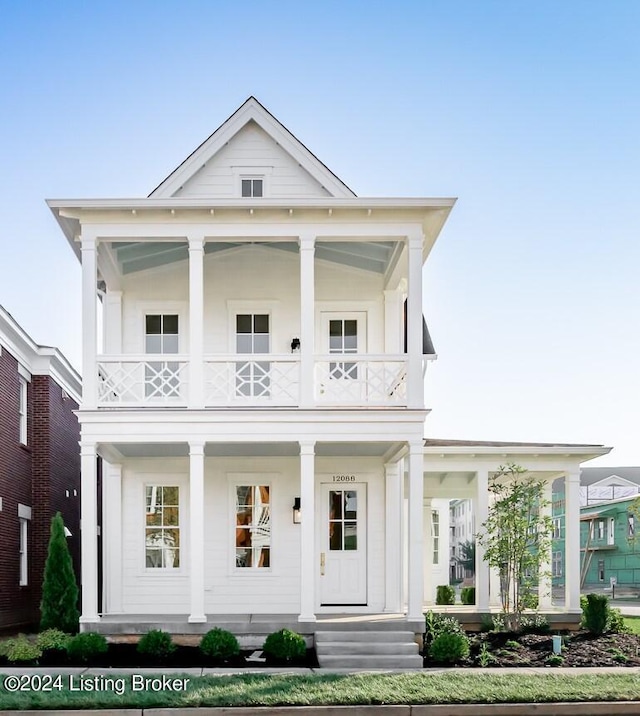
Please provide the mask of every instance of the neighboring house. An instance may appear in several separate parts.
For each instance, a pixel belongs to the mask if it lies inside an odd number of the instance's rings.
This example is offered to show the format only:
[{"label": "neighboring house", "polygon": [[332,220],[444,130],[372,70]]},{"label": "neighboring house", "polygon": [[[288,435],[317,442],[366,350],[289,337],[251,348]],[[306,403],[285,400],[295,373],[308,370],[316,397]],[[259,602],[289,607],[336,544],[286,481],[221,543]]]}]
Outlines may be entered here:
[{"label": "neighboring house", "polygon": [[[423,632],[423,610],[449,572],[448,500],[477,498],[477,521],[487,517],[489,475],[510,456],[550,479],[565,475],[573,498],[569,548],[579,545],[579,463],[609,451],[601,446],[424,441],[425,408],[423,370],[436,353],[422,318],[422,268],[453,206],[453,198],[359,198],[256,100],[251,97],[148,196],[139,199],[49,200],[49,205],[82,265],[84,390],[81,408],[83,628],[126,631],[143,621],[175,631],[206,630],[206,623],[234,615],[255,628],[293,622],[301,632],[312,633],[317,619],[348,613],[401,613],[414,630]],[[488,608],[490,575],[478,549],[478,608]],[[102,506],[97,501],[96,455],[103,457]],[[98,351],[98,294],[101,298],[103,341]],[[568,609],[578,611],[578,592],[569,592]],[[99,511],[102,515],[103,555],[98,550]],[[100,591],[97,565],[104,567]]]},{"label": "neighboring house", "polygon": [[81,390],[80,377],[61,353],[56,349],[36,344],[5,309],[0,306],[0,629],[32,624],[38,620],[43,573],[48,545],[51,518],[60,510],[70,533],[69,543],[78,577],[79,565],[80,462],[78,449],[79,425],[74,412],[79,406]]},{"label": "neighboring house", "polygon": [[476,530],[475,525],[475,517],[473,507],[473,501],[469,499],[453,499],[449,505],[450,560],[450,578],[452,582],[457,582],[473,579],[473,569],[465,568],[461,561],[465,556],[463,546],[468,544],[475,543]]}]

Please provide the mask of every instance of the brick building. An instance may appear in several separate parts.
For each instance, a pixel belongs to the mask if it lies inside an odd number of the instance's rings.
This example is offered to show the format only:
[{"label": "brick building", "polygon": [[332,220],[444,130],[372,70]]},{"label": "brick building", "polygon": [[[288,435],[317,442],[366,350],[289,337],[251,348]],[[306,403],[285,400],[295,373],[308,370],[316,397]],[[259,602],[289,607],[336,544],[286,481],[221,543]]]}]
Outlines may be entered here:
[{"label": "brick building", "polygon": [[42,579],[52,516],[60,510],[70,534],[68,538],[76,572],[79,576],[79,547],[80,463],[78,422],[74,412],[78,407],[81,391],[80,377],[67,360],[56,348],[37,345],[0,305],[0,630],[38,621]]}]

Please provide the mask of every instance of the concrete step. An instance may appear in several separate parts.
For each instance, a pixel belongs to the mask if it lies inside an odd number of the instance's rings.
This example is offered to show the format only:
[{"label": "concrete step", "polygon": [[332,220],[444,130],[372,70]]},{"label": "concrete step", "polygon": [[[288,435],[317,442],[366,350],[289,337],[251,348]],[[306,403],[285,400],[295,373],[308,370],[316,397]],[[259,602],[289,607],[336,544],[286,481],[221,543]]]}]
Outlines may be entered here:
[{"label": "concrete step", "polygon": [[318,643],[331,642],[360,642],[397,643],[414,642],[414,632],[406,631],[364,631],[316,631],[315,636],[316,646]]},{"label": "concrete step", "polygon": [[397,655],[417,655],[419,650],[416,642],[406,643],[357,642],[325,642],[320,644],[316,644],[316,651],[324,656],[329,655],[369,655],[374,656]]},{"label": "concrete step", "polygon": [[326,655],[321,658],[318,654],[318,658],[321,668],[328,669],[419,669],[423,668],[423,659],[418,655],[388,655],[382,656],[360,655]]}]

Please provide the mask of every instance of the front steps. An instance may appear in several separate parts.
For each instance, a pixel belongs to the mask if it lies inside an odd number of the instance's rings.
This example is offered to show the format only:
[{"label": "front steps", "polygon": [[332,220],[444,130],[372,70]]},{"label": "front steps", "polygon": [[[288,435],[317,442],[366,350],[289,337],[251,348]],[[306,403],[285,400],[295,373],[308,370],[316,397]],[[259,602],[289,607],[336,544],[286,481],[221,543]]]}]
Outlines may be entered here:
[{"label": "front steps", "polygon": [[316,653],[320,667],[328,669],[419,669],[423,668],[423,660],[419,653],[418,645],[414,640],[414,633],[409,631],[393,631],[353,630],[351,631],[316,631],[315,636]]}]

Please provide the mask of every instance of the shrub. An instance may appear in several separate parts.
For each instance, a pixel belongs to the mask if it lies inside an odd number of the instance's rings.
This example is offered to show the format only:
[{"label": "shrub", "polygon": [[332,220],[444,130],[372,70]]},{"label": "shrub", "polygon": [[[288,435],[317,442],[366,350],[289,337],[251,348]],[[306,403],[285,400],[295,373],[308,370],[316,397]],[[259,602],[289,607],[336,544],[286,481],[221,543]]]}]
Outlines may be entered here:
[{"label": "shrub", "polygon": [[43,651],[49,650],[54,651],[65,651],[72,637],[68,634],[58,629],[48,629],[37,634],[36,642],[37,646]]},{"label": "shrub", "polygon": [[454,663],[469,655],[469,640],[464,634],[444,632],[436,636],[429,648],[429,656],[435,661],[441,663]]},{"label": "shrub", "polygon": [[436,613],[429,611],[425,616],[425,643],[429,644],[439,635],[445,633],[451,633],[464,635],[464,631],[456,618],[451,616]]},{"label": "shrub", "polygon": [[559,654],[553,654],[546,659],[545,664],[549,666],[561,666],[564,662],[564,657]]},{"label": "shrub", "polygon": [[70,659],[75,662],[87,663],[106,653],[108,649],[108,645],[105,637],[101,634],[90,632],[83,632],[73,637],[68,643],[67,650]]},{"label": "shrub", "polygon": [[455,592],[454,588],[447,584],[448,585],[438,585],[436,593],[436,605],[451,605],[455,604]]},{"label": "shrub", "polygon": [[42,651],[35,643],[31,642],[21,634],[19,637],[9,640],[5,649],[5,654],[8,661],[13,663],[20,662],[20,663],[37,661],[42,655]]},{"label": "shrub", "polygon": [[534,610],[538,609],[539,603],[539,599],[538,594],[532,591],[528,591],[522,595],[522,608],[530,610]]},{"label": "shrub", "polygon": [[214,628],[206,633],[203,637],[200,643],[200,650],[205,656],[222,661],[227,660],[239,654],[240,650],[238,641],[233,634],[225,630],[218,628]]},{"label": "shrub", "polygon": [[584,620],[585,626],[589,632],[598,635],[602,634],[606,631],[608,614],[608,599],[606,595],[596,594],[592,593],[587,595],[587,605],[584,611]]},{"label": "shrub", "polygon": [[467,605],[475,605],[475,587],[463,587],[461,590],[461,600],[462,604]]},{"label": "shrub", "polygon": [[519,633],[525,634],[529,633],[546,634],[550,632],[550,627],[547,618],[543,615],[536,612],[535,614],[523,615],[520,624],[520,629]]},{"label": "shrub", "polygon": [[64,530],[64,522],[59,511],[52,520],[48,549],[48,553],[45,565],[41,606],[41,630],[56,628],[66,632],[76,633],[78,629],[79,615],[77,606],[78,598],[78,590],[76,580]]},{"label": "shrub", "polygon": [[480,649],[478,656],[478,662],[481,667],[485,668],[489,666],[493,663],[495,663],[496,659],[490,652],[486,643],[483,642]]},{"label": "shrub", "polygon": [[137,645],[137,652],[142,655],[157,661],[162,661],[167,659],[176,650],[176,646],[173,642],[170,634],[161,630],[151,630],[143,635]]},{"label": "shrub", "polygon": [[266,639],[263,646],[263,650],[268,656],[281,661],[292,661],[298,659],[302,659],[306,653],[306,644],[303,636],[287,629],[283,629],[279,631],[269,634]]},{"label": "shrub", "polygon": [[623,617],[619,609],[608,608],[607,619],[607,624],[606,631],[613,633],[630,633],[630,628],[626,625]]}]

